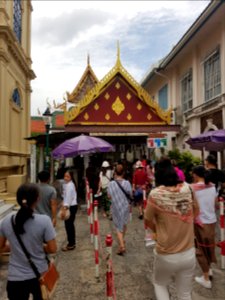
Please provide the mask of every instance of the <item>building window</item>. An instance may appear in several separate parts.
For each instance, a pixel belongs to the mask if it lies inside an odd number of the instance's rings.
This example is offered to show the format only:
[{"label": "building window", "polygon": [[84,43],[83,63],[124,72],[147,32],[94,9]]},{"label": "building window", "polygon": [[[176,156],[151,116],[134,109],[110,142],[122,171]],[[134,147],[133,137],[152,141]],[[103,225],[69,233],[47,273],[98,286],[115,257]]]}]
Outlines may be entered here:
[{"label": "building window", "polygon": [[14,0],[14,8],[13,21],[14,31],[19,42],[21,43],[22,24],[22,15],[21,0]]},{"label": "building window", "polygon": [[211,55],[207,59],[204,63],[204,77],[205,97],[205,101],[212,99],[220,94],[221,94],[221,75],[220,56],[220,51],[218,50]]},{"label": "building window", "polygon": [[158,99],[159,106],[163,109],[166,110],[168,109],[168,85],[165,85],[164,87],[159,90]]},{"label": "building window", "polygon": [[181,83],[181,98],[182,108],[183,112],[185,112],[191,109],[192,109],[193,105],[193,85],[192,74],[192,70],[191,70],[182,78]]},{"label": "building window", "polygon": [[18,88],[14,89],[12,97],[13,103],[14,103],[18,106],[20,107],[21,105],[20,95],[18,89],[16,89]]}]

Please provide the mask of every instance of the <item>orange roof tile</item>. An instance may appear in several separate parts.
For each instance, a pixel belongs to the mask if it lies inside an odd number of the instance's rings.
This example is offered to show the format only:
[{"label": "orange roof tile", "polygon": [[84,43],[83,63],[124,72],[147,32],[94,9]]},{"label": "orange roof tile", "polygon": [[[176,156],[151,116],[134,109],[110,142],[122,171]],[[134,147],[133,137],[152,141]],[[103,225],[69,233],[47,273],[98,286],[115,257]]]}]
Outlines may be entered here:
[{"label": "orange roof tile", "polygon": [[34,133],[45,133],[45,125],[43,119],[42,121],[42,117],[41,119],[37,119],[37,117],[33,118],[31,118],[31,131],[32,135]]}]

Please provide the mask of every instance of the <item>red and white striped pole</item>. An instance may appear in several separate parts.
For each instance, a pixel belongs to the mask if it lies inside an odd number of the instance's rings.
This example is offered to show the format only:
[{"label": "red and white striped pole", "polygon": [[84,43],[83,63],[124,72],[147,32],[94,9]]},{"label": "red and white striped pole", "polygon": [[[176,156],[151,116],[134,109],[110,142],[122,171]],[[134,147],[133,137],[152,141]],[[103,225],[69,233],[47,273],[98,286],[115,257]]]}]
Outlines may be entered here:
[{"label": "red and white striped pole", "polygon": [[219,198],[220,208],[220,240],[221,240],[220,244],[221,248],[221,268],[224,269],[225,269],[225,224],[224,207],[224,198],[222,197]]},{"label": "red and white striped pole", "polygon": [[90,224],[90,194],[92,190],[89,188],[89,184],[87,184],[86,189],[86,196],[87,210],[88,220],[88,224]]},{"label": "red and white striped pole", "polygon": [[[145,238],[146,246],[151,246],[155,244],[155,242],[152,238],[151,232],[150,230],[145,223],[145,220],[144,222],[145,234]],[[144,187],[143,192],[143,200],[144,212],[146,208],[147,206],[147,199],[146,194],[146,190]]]},{"label": "red and white striped pole", "polygon": [[106,282],[106,290],[107,298],[108,300],[112,300],[113,298],[113,282],[112,265],[112,246],[113,240],[111,234],[108,234],[106,237],[105,241],[107,254],[107,265]]},{"label": "red and white striped pole", "polygon": [[87,177],[85,181],[86,185],[85,184],[86,188],[86,201],[87,201],[90,188],[89,183],[87,179]]},{"label": "red and white striped pole", "polygon": [[[143,192],[143,205],[144,211],[146,209],[147,203],[146,194],[146,190],[144,187]],[[148,228],[145,223],[144,221],[145,235],[145,241],[147,241],[148,235]]]},{"label": "red and white striped pole", "polygon": [[89,211],[90,219],[90,229],[91,239],[91,243],[93,243],[93,193],[91,189],[90,191],[90,207]]},{"label": "red and white striped pole", "polygon": [[130,223],[132,220],[132,203],[130,203],[129,212]]},{"label": "red and white striped pole", "polygon": [[99,248],[98,237],[99,233],[98,218],[98,202],[96,199],[94,202],[94,241],[95,259],[95,264],[96,278],[99,278]]}]

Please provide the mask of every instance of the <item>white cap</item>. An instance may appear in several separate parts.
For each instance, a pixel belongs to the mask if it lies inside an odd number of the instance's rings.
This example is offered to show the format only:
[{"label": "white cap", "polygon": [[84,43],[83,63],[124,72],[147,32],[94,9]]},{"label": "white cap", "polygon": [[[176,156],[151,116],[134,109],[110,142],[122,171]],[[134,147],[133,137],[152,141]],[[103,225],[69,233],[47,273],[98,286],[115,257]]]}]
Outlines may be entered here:
[{"label": "white cap", "polygon": [[105,161],[102,163],[102,167],[109,167],[110,166],[108,162],[109,161]]},{"label": "white cap", "polygon": [[143,168],[143,165],[141,161],[139,159],[136,163],[135,167],[138,168]]}]

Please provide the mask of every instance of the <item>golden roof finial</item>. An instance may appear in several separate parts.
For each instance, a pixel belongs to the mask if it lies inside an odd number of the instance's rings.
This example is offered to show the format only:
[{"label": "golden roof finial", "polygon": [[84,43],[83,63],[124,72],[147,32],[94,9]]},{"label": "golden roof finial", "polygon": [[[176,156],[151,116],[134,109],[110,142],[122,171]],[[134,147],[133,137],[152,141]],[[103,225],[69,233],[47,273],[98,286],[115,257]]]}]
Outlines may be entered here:
[{"label": "golden roof finial", "polygon": [[87,64],[89,67],[90,63],[90,56],[88,52],[87,57]]},{"label": "golden roof finial", "polygon": [[119,39],[117,42],[117,65],[120,64],[120,48]]}]

